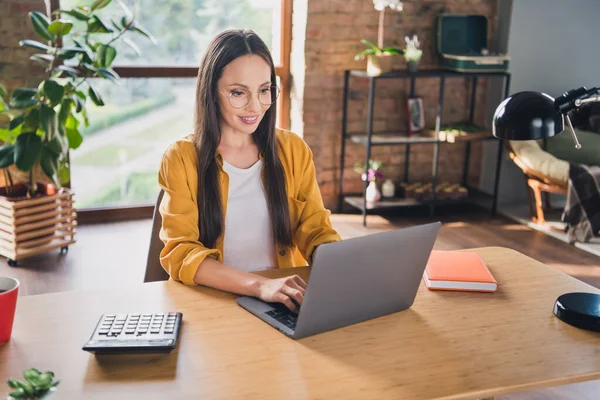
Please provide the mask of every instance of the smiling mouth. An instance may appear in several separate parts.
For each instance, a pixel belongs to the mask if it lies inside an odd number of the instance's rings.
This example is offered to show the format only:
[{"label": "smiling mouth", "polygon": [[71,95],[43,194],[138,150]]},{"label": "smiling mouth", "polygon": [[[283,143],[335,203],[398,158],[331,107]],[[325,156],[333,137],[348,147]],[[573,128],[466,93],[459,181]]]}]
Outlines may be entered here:
[{"label": "smiling mouth", "polygon": [[248,117],[241,117],[240,115],[240,119],[244,122],[248,124],[250,124],[254,123],[258,120],[258,116]]}]

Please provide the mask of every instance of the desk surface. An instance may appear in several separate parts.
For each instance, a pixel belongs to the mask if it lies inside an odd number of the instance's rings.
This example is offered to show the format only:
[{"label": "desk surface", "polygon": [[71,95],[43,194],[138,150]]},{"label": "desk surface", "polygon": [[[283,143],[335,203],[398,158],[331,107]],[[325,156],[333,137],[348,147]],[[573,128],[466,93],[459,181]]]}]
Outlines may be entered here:
[{"label": "desk surface", "polygon": [[[421,286],[412,309],[296,341],[289,339],[236,305],[233,296],[207,288],[186,286],[172,281],[138,285],[126,290],[60,293],[19,298],[12,341],[0,347],[0,395],[7,392],[6,377],[19,377],[24,369],[35,367],[41,370],[53,370],[61,381],[57,398],[122,398],[125,394],[143,398],[238,398],[277,399],[332,398],[466,399],[492,396],[600,378],[600,334],[580,330],[565,324],[553,316],[552,309],[557,296],[568,291],[599,292],[594,288],[512,250],[500,248],[483,248],[478,251],[500,284],[497,293],[432,292]],[[170,311],[182,311],[184,320],[178,349],[169,355],[95,356],[80,349],[88,339],[100,314],[106,312]],[[265,274],[279,276],[295,272],[308,276],[308,268],[270,271]]]}]

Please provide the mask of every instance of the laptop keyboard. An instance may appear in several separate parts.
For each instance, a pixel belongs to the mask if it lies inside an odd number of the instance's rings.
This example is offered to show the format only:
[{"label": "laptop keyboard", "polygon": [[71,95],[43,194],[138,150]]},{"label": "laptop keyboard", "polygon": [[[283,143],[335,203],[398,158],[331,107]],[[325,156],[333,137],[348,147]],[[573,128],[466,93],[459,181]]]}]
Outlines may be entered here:
[{"label": "laptop keyboard", "polygon": [[274,310],[266,312],[267,315],[273,318],[284,325],[292,330],[295,330],[298,316],[286,307],[282,305],[278,304],[273,304]]}]

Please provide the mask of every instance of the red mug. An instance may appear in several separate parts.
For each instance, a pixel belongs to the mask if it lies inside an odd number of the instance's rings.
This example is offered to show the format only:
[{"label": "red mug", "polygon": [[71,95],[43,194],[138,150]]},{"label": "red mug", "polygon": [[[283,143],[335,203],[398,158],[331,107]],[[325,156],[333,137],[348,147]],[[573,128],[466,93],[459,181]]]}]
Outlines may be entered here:
[{"label": "red mug", "polygon": [[19,283],[17,279],[5,277],[0,277],[0,344],[6,342],[10,339],[12,330],[16,307],[18,293]]}]

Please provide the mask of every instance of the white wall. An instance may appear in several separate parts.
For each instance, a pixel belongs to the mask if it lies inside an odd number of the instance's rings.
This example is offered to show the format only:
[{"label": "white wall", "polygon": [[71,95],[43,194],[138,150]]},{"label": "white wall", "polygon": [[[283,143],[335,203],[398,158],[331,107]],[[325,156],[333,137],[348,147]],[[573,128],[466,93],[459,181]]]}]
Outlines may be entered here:
[{"label": "white wall", "polygon": [[[497,38],[499,49],[506,49],[511,59],[509,69],[512,75],[510,93],[528,90],[545,92],[555,97],[572,88],[600,86],[600,0],[519,0],[507,1],[499,0],[499,25],[509,23],[507,34]],[[505,156],[501,173],[500,196],[500,205],[522,201],[526,198],[525,185],[519,169]],[[484,152],[484,159],[481,184],[483,190],[490,193],[493,191],[493,183],[497,144],[488,143]],[[495,100],[490,98],[490,114],[501,99],[497,93]],[[494,96],[493,90],[489,95]]]}]

